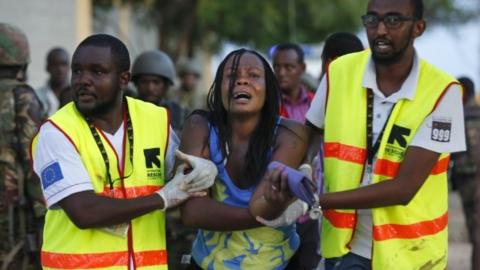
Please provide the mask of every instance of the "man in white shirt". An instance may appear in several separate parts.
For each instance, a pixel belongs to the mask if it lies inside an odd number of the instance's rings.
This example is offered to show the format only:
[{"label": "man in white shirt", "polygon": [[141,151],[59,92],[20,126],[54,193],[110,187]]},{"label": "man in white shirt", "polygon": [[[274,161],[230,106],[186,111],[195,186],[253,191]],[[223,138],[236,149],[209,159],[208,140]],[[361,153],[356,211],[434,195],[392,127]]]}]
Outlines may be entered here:
[{"label": "man in white shirt", "polygon": [[[436,75],[450,78],[436,71],[426,71],[427,64],[416,55],[413,45],[414,39],[422,34],[426,26],[423,17],[423,1],[399,0],[371,0],[368,5],[367,14],[361,17],[366,29],[371,51],[368,61],[355,63],[363,67],[363,75],[359,74],[358,86],[351,91],[367,91],[372,94],[354,93],[364,98],[358,102],[348,100],[348,95],[342,94],[346,99],[344,104],[361,104],[357,107],[336,110],[333,106],[341,107],[343,103],[332,100],[337,93],[351,90],[337,87],[343,81],[354,80],[354,74],[337,72],[342,68],[346,70],[356,70],[352,66],[340,67],[346,60],[334,61],[319,87],[306,117],[308,125],[318,132],[325,132],[326,162],[338,163],[347,168],[353,164],[359,165],[360,179],[356,188],[331,188],[349,180],[347,176],[330,179],[336,172],[328,172],[331,163],[326,163],[325,192],[319,201],[324,211],[324,223],[322,235],[322,252],[326,259],[326,269],[419,269],[430,265],[434,269],[446,269],[446,214],[438,218],[426,219],[415,217],[418,222],[402,223],[409,218],[408,209],[418,202],[423,214],[432,215],[425,206],[429,203],[420,197],[425,195],[421,191],[441,186],[438,196],[441,204],[446,207],[446,166],[442,167],[441,173],[436,171],[440,162],[446,160],[439,155],[465,150],[465,140],[461,88],[453,80],[442,89],[437,89],[438,97],[425,98],[425,104],[422,110],[431,112],[421,119],[416,119],[421,123],[416,130],[399,127],[395,121],[405,108],[429,94],[422,94],[425,77],[434,74],[429,78],[433,85]],[[341,143],[343,139],[357,137],[369,141],[365,148]],[[387,155],[385,151],[393,153],[398,150],[400,158],[398,163],[383,159],[377,164],[378,154]],[[372,224],[372,211],[383,211],[385,225]],[[332,230],[335,237],[344,237],[338,248],[331,244]],[[337,136],[333,127],[342,127],[346,131]],[[413,119],[424,116],[411,113],[403,118]],[[440,243],[442,247],[434,253],[429,247]],[[350,136],[348,124],[337,124],[329,119],[351,124]],[[367,131],[355,129],[358,121]],[[433,182],[429,178],[442,176],[441,181]],[[380,172],[385,163],[391,171]],[[343,216],[349,216],[348,222],[341,223]],[[409,251],[400,250],[401,245]],[[358,209],[350,213],[347,209]],[[381,136],[388,133],[388,139]],[[393,219],[398,222],[385,222]],[[370,110],[365,108],[370,103]],[[381,222],[378,214],[377,223]],[[432,199],[431,204],[438,203]],[[364,52],[357,55],[370,53]]]},{"label": "man in white shirt", "polygon": [[[114,37],[100,34],[88,37],[77,47],[72,60],[72,87],[74,95],[74,102],[64,107],[52,116],[41,128],[37,138],[32,144],[33,168],[41,180],[43,192],[48,206],[42,250],[42,264],[43,268],[68,269],[81,269],[123,266],[133,269],[147,266],[167,269],[164,211],[168,208],[174,207],[191,197],[206,195],[202,190],[211,186],[217,173],[215,165],[210,161],[176,152],[180,162],[174,177],[166,183],[172,171],[178,139],[171,130],[165,109],[133,99],[125,98],[123,93],[130,79],[130,61],[128,51],[123,43]],[[188,167],[193,169],[186,173]]]},{"label": "man in white shirt", "polygon": [[46,70],[49,75],[49,77],[45,85],[37,90],[37,94],[42,103],[43,108],[45,113],[49,116],[53,115],[57,111],[59,107],[59,98],[61,93],[69,84],[69,64],[70,66],[69,56],[68,52],[64,49],[59,47],[55,47],[48,52],[46,59]]}]

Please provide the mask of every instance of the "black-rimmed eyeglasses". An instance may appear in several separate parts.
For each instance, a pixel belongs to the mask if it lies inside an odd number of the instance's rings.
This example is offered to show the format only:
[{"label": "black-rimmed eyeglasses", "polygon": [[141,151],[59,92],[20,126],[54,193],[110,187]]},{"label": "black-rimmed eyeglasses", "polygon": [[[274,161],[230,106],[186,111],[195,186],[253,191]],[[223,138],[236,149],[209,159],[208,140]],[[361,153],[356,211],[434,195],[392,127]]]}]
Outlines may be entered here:
[{"label": "black-rimmed eyeglasses", "polygon": [[402,24],[403,22],[408,21],[412,21],[416,19],[414,17],[410,17],[404,16],[397,14],[392,14],[386,15],[382,17],[379,16],[374,14],[368,14],[361,16],[361,18],[364,26],[368,28],[374,28],[378,27],[379,23],[383,22],[386,27],[390,29],[392,29],[399,28]]}]

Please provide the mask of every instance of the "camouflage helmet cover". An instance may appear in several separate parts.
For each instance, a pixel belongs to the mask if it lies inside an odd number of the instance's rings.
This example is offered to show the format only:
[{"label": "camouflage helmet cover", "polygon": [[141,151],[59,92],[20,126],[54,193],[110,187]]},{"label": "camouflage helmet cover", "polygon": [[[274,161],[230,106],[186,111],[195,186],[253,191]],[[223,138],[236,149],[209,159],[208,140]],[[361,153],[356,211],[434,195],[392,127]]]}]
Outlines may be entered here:
[{"label": "camouflage helmet cover", "polygon": [[4,23],[0,23],[0,65],[11,66],[28,64],[30,61],[29,47],[27,39],[25,34],[18,28],[10,24]]},{"label": "camouflage helmet cover", "polygon": [[173,63],[170,57],[165,53],[161,51],[157,50],[142,52],[135,60],[133,64],[132,71],[132,79],[135,80],[140,75],[153,75],[160,76],[166,79],[170,85],[173,85],[176,76],[175,72],[175,68]]}]

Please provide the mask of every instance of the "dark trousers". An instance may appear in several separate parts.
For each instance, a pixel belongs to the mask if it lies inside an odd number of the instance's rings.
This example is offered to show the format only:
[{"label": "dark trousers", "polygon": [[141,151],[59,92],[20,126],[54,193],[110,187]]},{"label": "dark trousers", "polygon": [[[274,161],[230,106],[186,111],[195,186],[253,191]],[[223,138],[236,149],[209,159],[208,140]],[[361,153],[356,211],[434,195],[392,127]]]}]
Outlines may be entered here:
[{"label": "dark trousers", "polygon": [[301,224],[297,223],[297,232],[300,237],[300,246],[290,261],[286,268],[288,270],[311,270],[316,268],[321,258],[317,251],[320,241],[318,220],[309,220]]},{"label": "dark trousers", "polygon": [[190,263],[186,269],[189,270],[204,270],[194,261],[193,257],[190,262]]},{"label": "dark trousers", "polygon": [[325,270],[371,270],[371,260],[355,254],[353,253],[348,253],[342,257],[326,259],[325,262]]}]

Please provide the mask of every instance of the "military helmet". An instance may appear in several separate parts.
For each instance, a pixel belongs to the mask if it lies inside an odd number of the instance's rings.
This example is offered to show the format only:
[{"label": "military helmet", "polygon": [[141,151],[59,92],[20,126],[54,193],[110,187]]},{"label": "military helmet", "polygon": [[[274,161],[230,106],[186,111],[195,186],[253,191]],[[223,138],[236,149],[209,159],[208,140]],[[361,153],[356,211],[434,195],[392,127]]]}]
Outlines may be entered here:
[{"label": "military helmet", "polygon": [[201,77],[202,73],[202,69],[199,63],[196,61],[192,59],[189,59],[179,64],[178,71],[179,75],[182,76],[185,74],[193,74],[199,77]]},{"label": "military helmet", "polygon": [[12,25],[5,23],[0,23],[0,65],[8,66],[25,65],[29,63],[30,61],[29,45],[25,34],[18,28]]},{"label": "military helmet", "polygon": [[135,80],[140,75],[156,75],[165,78],[170,85],[173,85],[176,76],[175,71],[174,65],[170,57],[165,53],[159,50],[152,51],[148,51],[144,52],[138,56],[135,60],[133,64],[132,71],[132,79]]}]

